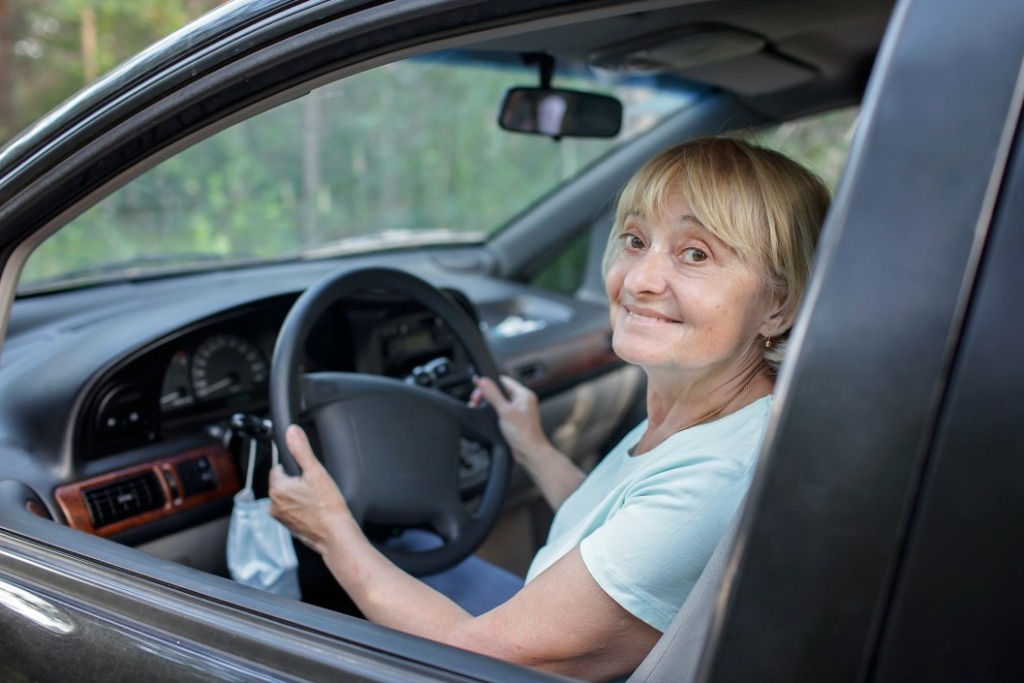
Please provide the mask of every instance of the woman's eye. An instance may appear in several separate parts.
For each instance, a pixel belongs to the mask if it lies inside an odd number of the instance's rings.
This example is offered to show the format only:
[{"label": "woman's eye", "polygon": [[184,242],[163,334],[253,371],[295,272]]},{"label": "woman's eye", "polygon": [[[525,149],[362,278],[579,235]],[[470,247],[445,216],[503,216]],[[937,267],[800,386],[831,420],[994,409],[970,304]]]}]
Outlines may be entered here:
[{"label": "woman's eye", "polygon": [[627,248],[634,249],[638,249],[643,248],[644,244],[642,240],[638,236],[631,234],[625,234],[624,237],[624,243]]},{"label": "woman's eye", "polygon": [[708,257],[706,252],[698,248],[691,247],[683,251],[683,260],[689,263],[700,263],[706,261]]}]

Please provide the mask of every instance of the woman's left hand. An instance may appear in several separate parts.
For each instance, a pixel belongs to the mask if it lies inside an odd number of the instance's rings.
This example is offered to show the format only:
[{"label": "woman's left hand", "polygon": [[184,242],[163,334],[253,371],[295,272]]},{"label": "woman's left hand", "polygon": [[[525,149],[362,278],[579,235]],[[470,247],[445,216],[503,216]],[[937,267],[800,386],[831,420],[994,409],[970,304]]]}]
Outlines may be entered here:
[{"label": "woman's left hand", "polygon": [[499,417],[499,425],[502,433],[511,448],[516,461],[526,466],[530,465],[528,461],[541,457],[546,448],[551,447],[541,423],[537,396],[527,387],[507,376],[500,377],[506,393],[503,393],[492,379],[485,377],[473,377],[475,387],[468,404],[474,407],[486,400],[492,406]]},{"label": "woman's left hand", "polygon": [[272,501],[270,509],[271,514],[289,528],[294,536],[319,553],[324,554],[332,544],[341,526],[355,523],[345,500],[333,479],[315,455],[304,431],[296,425],[290,425],[285,433],[288,448],[301,470],[300,476],[289,476],[279,465],[271,469],[269,494]]}]

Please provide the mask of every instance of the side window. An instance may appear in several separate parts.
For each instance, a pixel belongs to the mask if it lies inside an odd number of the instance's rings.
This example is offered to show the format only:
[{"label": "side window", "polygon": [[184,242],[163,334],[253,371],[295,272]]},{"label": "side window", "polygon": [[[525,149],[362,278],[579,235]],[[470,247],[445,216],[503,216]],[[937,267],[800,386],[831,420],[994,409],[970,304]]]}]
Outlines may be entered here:
[{"label": "side window", "polygon": [[757,143],[784,153],[819,175],[831,189],[835,188],[845,163],[859,114],[859,107],[849,107],[791,121],[756,132],[750,137]]},{"label": "side window", "polygon": [[667,89],[662,93],[653,79],[632,79],[619,84],[568,78],[559,84],[619,95],[629,106],[621,135],[615,138],[568,138],[555,145],[547,137],[512,134],[500,129],[495,114],[505,92],[536,73],[481,62],[457,53],[440,53],[381,66],[318,88],[301,97],[239,123],[184,150],[132,180],[47,239],[28,259],[19,287],[23,293],[128,276],[135,277],[291,258],[323,258],[393,248],[482,242],[530,204],[549,193],[617,145],[642,133],[690,102],[690,93]]},{"label": "side window", "polygon": [[586,269],[591,237],[591,231],[586,231],[572,240],[556,257],[547,262],[529,278],[531,284],[546,290],[571,295],[577,292],[583,284],[583,280]]},{"label": "side window", "polygon": [[[830,189],[834,190],[844,167],[859,113],[858,107],[850,107],[799,119],[756,131],[749,136],[754,142],[779,151],[799,162],[820,176]],[[590,230],[573,239],[563,250],[540,266],[529,279],[530,283],[541,288],[569,295],[577,294],[581,289],[592,290],[594,294],[603,293],[603,283],[586,281],[589,259],[598,258],[603,253],[604,239],[600,245],[592,245],[595,230]],[[591,254],[594,246],[600,246],[599,252]]]}]

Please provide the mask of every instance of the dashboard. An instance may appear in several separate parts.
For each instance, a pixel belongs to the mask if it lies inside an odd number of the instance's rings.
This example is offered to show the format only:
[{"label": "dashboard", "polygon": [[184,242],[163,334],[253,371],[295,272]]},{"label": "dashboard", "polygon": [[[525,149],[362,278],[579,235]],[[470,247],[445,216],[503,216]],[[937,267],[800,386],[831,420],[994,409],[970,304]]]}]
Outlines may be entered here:
[{"label": "dashboard", "polygon": [[[134,447],[225,423],[235,412],[266,414],[270,363],[277,334],[293,302],[293,296],[256,303],[200,322],[141,350],[113,371],[89,400],[74,440],[83,458],[96,459]],[[320,321],[308,341],[302,366],[304,372],[321,371],[364,372],[435,387],[465,401],[472,389],[472,371],[450,331],[439,317],[406,300],[377,296],[338,302]]]},{"label": "dashboard", "polygon": [[288,302],[273,302],[267,305],[220,316],[194,325],[137,352],[107,377],[87,402],[87,408],[82,414],[74,442],[83,458],[93,459],[168,437],[187,429],[197,421],[217,421],[233,411],[253,411],[265,405],[270,359],[276,332],[288,310]]},{"label": "dashboard", "polygon": [[[241,488],[239,472],[244,467],[229,450],[231,417],[236,414],[267,415],[270,363],[278,332],[295,298],[288,296],[255,302],[196,323],[152,343],[118,363],[86,401],[76,430],[75,453],[85,461],[101,461],[121,453],[202,434],[222,438],[175,454],[59,486],[55,492],[57,504],[72,527],[110,537],[215,501],[228,499]],[[302,371],[334,371],[370,373],[441,390],[465,401],[471,393],[473,369],[443,319],[409,300],[377,293],[339,301],[321,318],[308,338],[302,363]],[[469,305],[459,292],[449,293],[458,302]]]},{"label": "dashboard", "polygon": [[[230,432],[235,413],[267,416],[270,369],[277,334],[297,297],[311,281],[308,271],[323,266],[307,264],[298,287],[290,276],[280,283],[219,273],[175,282],[145,282],[122,289],[87,291],[17,304],[0,369],[0,392],[9,397],[0,419],[0,477],[16,478],[41,494],[46,514],[78,529],[134,545],[225,516],[245,476],[240,451]],[[478,276],[460,276],[440,287],[479,322],[502,372],[523,381],[544,397],[621,366],[608,347],[607,314],[605,308]],[[473,368],[442,319],[392,292],[366,292],[335,303],[315,325],[303,350],[301,370],[369,373],[432,388],[465,401],[472,391]],[[463,453],[463,483],[482,474],[479,453]],[[22,441],[38,444],[33,452],[10,447]]]}]

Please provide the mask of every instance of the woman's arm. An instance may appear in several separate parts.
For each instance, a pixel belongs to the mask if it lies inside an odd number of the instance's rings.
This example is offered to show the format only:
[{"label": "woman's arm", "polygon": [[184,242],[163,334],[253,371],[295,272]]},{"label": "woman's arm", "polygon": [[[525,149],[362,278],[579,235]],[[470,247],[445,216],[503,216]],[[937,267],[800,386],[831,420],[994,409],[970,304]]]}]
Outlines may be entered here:
[{"label": "woman's arm", "polygon": [[578,488],[585,476],[570,458],[553,446],[545,434],[541,425],[536,395],[526,387],[503,375],[501,380],[508,394],[507,399],[492,380],[485,378],[474,379],[477,389],[471,401],[485,400],[493,406],[499,417],[501,430],[512,450],[513,457],[527,472],[540,489],[548,504],[556,510],[568,496]]},{"label": "woman's arm", "polygon": [[287,430],[288,445],[303,473],[292,478],[277,467],[271,474],[272,513],[292,530],[297,537],[322,555],[330,571],[368,619],[380,624],[443,643],[514,662],[592,680],[603,680],[632,671],[651,648],[661,633],[633,616],[608,596],[592,578],[577,549],[563,557],[504,604],[479,617],[472,617],[448,598],[397,568],[369,542],[353,519],[338,488],[312,452],[304,433],[294,425]]}]

